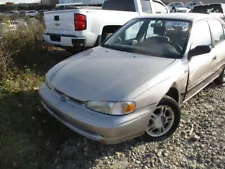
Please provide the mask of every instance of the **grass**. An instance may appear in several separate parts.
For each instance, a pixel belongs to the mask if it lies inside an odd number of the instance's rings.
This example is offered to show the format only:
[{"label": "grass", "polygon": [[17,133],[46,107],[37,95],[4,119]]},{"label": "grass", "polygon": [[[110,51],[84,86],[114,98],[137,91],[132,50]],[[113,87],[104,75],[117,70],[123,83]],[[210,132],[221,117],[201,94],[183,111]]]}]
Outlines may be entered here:
[{"label": "grass", "polygon": [[50,162],[57,152],[57,149],[63,140],[74,135],[71,131],[62,125],[47,113],[42,106],[38,95],[39,85],[43,82],[45,74],[52,66],[71,55],[64,51],[64,50],[43,44],[41,40],[41,35],[43,31],[42,27],[35,26],[31,24],[28,29],[24,29],[5,33],[0,36],[2,38],[0,42],[0,169],[42,169],[46,162]]},{"label": "grass", "polygon": [[0,134],[0,164],[1,168],[8,169],[19,168],[17,169],[40,168],[45,161],[51,159],[51,156],[55,154],[57,150],[57,145],[67,137],[73,134],[53,118],[43,109],[39,99],[38,93],[39,85],[43,82],[45,71],[61,60],[70,55],[62,51],[53,51],[51,52],[41,53],[39,60],[39,64],[35,66],[19,68],[12,71],[8,71],[6,76],[0,82]]}]

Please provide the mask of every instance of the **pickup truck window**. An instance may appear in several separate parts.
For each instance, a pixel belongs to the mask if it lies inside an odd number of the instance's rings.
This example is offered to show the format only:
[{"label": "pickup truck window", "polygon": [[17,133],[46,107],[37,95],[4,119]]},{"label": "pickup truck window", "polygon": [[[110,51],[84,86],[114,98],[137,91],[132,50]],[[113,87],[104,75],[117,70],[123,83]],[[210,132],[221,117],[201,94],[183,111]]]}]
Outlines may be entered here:
[{"label": "pickup truck window", "polygon": [[209,23],[213,39],[214,44],[216,45],[221,42],[224,41],[224,34],[222,25],[220,21],[216,20],[210,20]]},{"label": "pickup truck window", "polygon": [[[209,26],[207,22],[208,21],[202,20],[204,21],[200,21],[195,24],[192,31],[192,42],[191,49],[193,49],[197,46],[202,45],[207,45],[211,46],[212,45],[210,29],[209,30]],[[202,33],[199,33],[200,32]]]},{"label": "pickup truck window", "polygon": [[149,0],[141,0],[140,3],[141,1],[142,11],[143,12],[148,13],[152,13],[152,8]]},{"label": "pickup truck window", "polygon": [[118,31],[114,34],[104,43],[101,45],[104,47],[121,51],[123,51],[151,56],[163,57],[172,58],[182,58],[185,50],[186,50],[187,43],[189,39],[189,34],[191,26],[191,22],[188,21],[178,20],[160,19],[146,18],[140,19],[134,19],[130,21]]},{"label": "pickup truck window", "polygon": [[210,4],[212,5],[207,5],[195,6],[192,11],[194,13],[223,13],[223,10],[221,4]]},{"label": "pickup truck window", "polygon": [[134,1],[132,0],[105,0],[102,7],[103,10],[110,10],[125,11],[135,12],[135,8]]},{"label": "pickup truck window", "polygon": [[153,2],[156,12],[157,13],[168,13],[167,8],[165,6],[158,2]]}]

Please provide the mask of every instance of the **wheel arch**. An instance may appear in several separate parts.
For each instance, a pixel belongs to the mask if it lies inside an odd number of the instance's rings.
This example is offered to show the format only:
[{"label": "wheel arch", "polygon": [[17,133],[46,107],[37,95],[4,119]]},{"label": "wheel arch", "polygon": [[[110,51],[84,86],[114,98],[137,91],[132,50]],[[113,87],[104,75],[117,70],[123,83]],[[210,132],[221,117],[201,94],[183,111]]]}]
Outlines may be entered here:
[{"label": "wheel arch", "polygon": [[104,40],[105,39],[104,34],[107,33],[113,33],[118,30],[121,26],[122,25],[107,25],[105,26],[104,26],[100,32],[100,36],[99,34],[98,36],[94,46],[97,46],[101,44]]},{"label": "wheel arch", "polygon": [[103,27],[101,33],[102,36],[105,32],[109,33],[113,33],[118,30],[121,26],[122,25],[107,25]]},{"label": "wheel arch", "polygon": [[172,98],[178,103],[180,102],[179,92],[177,88],[175,86],[171,86],[167,93],[164,95],[166,95]]}]

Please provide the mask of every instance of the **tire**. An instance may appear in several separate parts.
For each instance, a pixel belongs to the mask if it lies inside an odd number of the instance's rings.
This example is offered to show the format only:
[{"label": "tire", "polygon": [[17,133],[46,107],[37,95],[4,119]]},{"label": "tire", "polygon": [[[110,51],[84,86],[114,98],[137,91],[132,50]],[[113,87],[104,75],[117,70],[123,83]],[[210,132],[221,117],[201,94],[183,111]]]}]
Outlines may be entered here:
[{"label": "tire", "polygon": [[214,80],[214,83],[218,85],[223,85],[225,82],[225,68],[224,66],[223,70],[219,76],[219,77]]},{"label": "tire", "polygon": [[[164,96],[157,106],[155,110],[152,114],[147,127],[146,125],[146,130],[144,134],[141,138],[142,138],[142,140],[150,142],[160,141],[166,139],[172,135],[175,132],[179,125],[181,116],[181,111],[179,106],[177,102],[172,98],[168,96]],[[149,128],[150,128],[155,128],[150,133]],[[162,132],[162,129],[163,128],[166,130]],[[156,133],[157,133],[157,130],[159,133],[157,134],[153,134]],[[163,114],[162,116],[159,114]],[[155,124],[157,125],[159,126],[155,126]],[[164,126],[164,127],[160,127],[160,126]],[[156,119],[158,120],[153,120]],[[151,127],[154,126],[156,127]],[[160,133],[161,132],[161,134],[159,134]]]}]

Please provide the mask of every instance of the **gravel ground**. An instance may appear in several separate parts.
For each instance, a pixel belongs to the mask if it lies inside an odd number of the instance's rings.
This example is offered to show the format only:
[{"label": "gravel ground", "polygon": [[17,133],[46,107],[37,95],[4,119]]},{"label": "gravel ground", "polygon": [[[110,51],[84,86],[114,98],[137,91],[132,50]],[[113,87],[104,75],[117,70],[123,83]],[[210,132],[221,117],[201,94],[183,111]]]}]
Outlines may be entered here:
[{"label": "gravel ground", "polygon": [[43,168],[54,169],[81,169],[86,168],[99,169],[103,168],[110,169],[117,169],[135,168],[139,169],[158,168],[199,168],[197,169],[206,168],[212,169],[213,168],[225,169],[225,91],[225,87],[219,87],[212,84],[200,93],[183,105],[182,112],[183,113],[181,123],[179,128],[173,136],[165,141],[153,143],[147,143],[141,142],[138,138],[118,145],[108,146],[87,139],[78,135],[74,138],[66,141],[62,143],[53,161],[51,161]]}]

